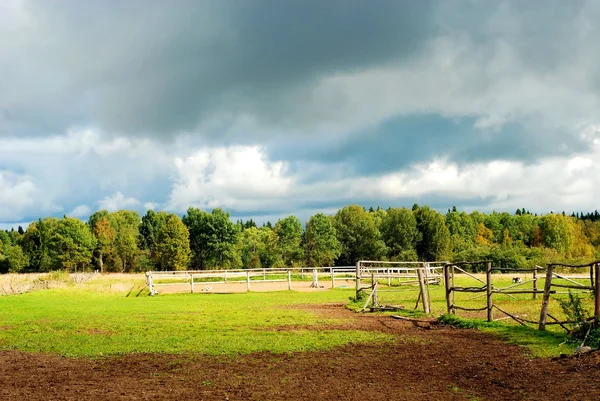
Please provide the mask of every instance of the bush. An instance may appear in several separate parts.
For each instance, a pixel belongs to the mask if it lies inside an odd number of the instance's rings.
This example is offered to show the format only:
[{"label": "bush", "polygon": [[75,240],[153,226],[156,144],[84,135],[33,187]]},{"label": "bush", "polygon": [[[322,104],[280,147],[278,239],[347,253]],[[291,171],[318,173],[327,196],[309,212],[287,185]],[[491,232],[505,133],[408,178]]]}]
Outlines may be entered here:
[{"label": "bush", "polygon": [[569,323],[565,324],[569,329],[569,335],[573,341],[581,341],[591,347],[596,348],[600,348],[600,322],[596,319],[591,319],[589,311],[584,307],[582,297],[569,291],[568,299],[564,300],[558,299],[559,303]]}]

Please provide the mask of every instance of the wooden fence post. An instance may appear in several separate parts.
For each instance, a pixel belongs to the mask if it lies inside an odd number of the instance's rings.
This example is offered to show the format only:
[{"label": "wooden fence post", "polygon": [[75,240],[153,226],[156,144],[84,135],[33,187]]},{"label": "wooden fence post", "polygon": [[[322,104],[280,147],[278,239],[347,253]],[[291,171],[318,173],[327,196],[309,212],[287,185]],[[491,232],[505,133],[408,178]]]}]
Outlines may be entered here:
[{"label": "wooden fence post", "polygon": [[335,287],[334,280],[334,268],[332,267],[330,267],[331,279],[331,288],[333,289]]},{"label": "wooden fence post", "polygon": [[595,296],[595,313],[594,315],[596,319],[600,318],[600,262],[596,262],[594,268],[595,266],[595,288],[594,292]]},{"label": "wooden fence post", "polygon": [[316,269],[313,269],[313,281],[311,285],[311,287],[316,288],[320,287],[319,286],[318,281],[318,274]]},{"label": "wooden fence post", "polygon": [[356,263],[355,284],[356,282],[356,299],[360,298],[359,297],[360,283],[360,263],[358,260]]},{"label": "wooden fence post", "polygon": [[247,276],[247,281],[246,279],[247,283],[247,291],[251,290],[250,289],[250,273],[248,270],[246,274]]},{"label": "wooden fence post", "polygon": [[554,265],[548,263],[546,274],[544,286],[544,291],[542,307],[540,314],[539,327],[538,327],[540,331],[545,330],[547,312],[549,304],[550,293],[553,274]]},{"label": "wooden fence post", "polygon": [[421,297],[423,304],[423,308],[425,313],[428,314],[430,313],[429,305],[427,297],[427,292],[425,286],[424,274],[423,269],[422,267],[417,267],[417,273],[420,287]]},{"label": "wooden fence post", "polygon": [[443,268],[445,287],[447,310],[448,314],[453,313],[453,302],[451,298],[453,293],[452,290],[453,290],[450,281],[450,275],[449,266],[447,263]]},{"label": "wooden fence post", "polygon": [[191,293],[194,293],[194,276],[192,273],[190,276],[191,289]]},{"label": "wooden fence post", "polygon": [[533,288],[534,292],[533,295],[533,299],[537,299],[538,282],[537,271],[537,266],[534,266],[533,275]]},{"label": "wooden fence post", "polygon": [[377,282],[375,277],[375,273],[372,273],[372,292],[373,306],[378,306],[377,287]]},{"label": "wooden fence post", "polygon": [[288,270],[288,290],[291,290],[292,289],[291,284],[291,270]]},{"label": "wooden fence post", "polygon": [[492,263],[488,261],[487,266],[486,276],[487,296],[487,322],[493,322],[493,291],[491,271],[492,269]]}]

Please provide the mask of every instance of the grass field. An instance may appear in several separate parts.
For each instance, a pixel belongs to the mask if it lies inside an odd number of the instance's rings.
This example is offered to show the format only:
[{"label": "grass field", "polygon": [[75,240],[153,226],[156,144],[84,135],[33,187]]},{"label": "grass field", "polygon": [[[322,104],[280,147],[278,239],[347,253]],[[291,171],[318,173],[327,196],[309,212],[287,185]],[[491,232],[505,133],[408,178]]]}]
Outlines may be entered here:
[{"label": "grass field", "polygon": [[[381,332],[342,328],[344,320],[311,312],[311,306],[333,303],[346,305],[355,292],[351,289],[311,292],[284,291],[263,293],[231,294],[178,294],[148,297],[141,275],[121,276],[108,275],[79,284],[9,296],[0,297],[0,349],[13,349],[32,352],[48,352],[68,356],[96,356],[145,352],[182,353],[188,352],[212,355],[233,355],[264,351],[278,353],[327,349],[344,344],[393,341],[392,336]],[[530,327],[522,327],[511,321],[483,323],[484,312],[458,312],[458,316],[469,319],[465,325],[498,334],[510,342],[525,346],[536,356],[552,356],[571,351],[575,344],[562,344],[566,338],[563,330],[553,325],[547,333],[541,333]],[[514,300],[505,295],[495,295],[495,302],[510,312],[536,320],[539,314],[541,297],[533,301],[530,295],[516,294]],[[405,316],[420,316],[419,308],[413,310],[418,293],[418,287],[402,287],[399,292],[380,292],[380,303],[406,306]],[[438,316],[446,312],[444,285],[429,287],[432,301],[432,315]],[[478,294],[457,294],[455,303],[468,307],[485,306],[485,298],[471,299]],[[510,277],[499,276],[494,279],[495,285],[504,287],[511,284]],[[563,316],[559,303],[553,300],[549,310],[556,316]],[[482,285],[469,278],[460,278],[456,285]],[[365,301],[359,300],[348,305],[356,309],[361,308]]]},{"label": "grass field", "polygon": [[[390,340],[389,335],[359,330],[337,330],[334,325],[342,323],[340,319],[326,318],[302,309],[288,307],[301,304],[318,304],[348,301],[348,292],[341,290],[313,293],[282,292],[214,295],[180,294],[152,297],[126,297],[121,293],[100,293],[82,289],[67,288],[42,291],[0,298],[0,349],[14,349],[37,352],[50,352],[68,356],[94,356],[138,352],[162,352],[171,353],[192,352],[215,355],[220,354],[232,355],[263,351],[270,351],[276,353],[324,349],[353,342],[373,342]],[[320,330],[308,330],[314,325],[328,325],[332,329]]]}]

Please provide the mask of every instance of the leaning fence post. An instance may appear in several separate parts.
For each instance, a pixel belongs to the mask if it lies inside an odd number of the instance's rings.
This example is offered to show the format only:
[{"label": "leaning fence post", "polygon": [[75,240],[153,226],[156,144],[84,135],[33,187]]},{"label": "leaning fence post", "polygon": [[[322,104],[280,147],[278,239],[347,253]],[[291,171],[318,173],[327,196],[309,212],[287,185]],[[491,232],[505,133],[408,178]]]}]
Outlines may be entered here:
[{"label": "leaning fence post", "polygon": [[487,321],[492,323],[493,319],[493,291],[491,271],[492,271],[492,263],[488,261],[487,266],[486,276],[487,296]]},{"label": "leaning fence post", "polygon": [[430,313],[429,305],[427,297],[427,292],[425,286],[424,273],[422,269],[424,269],[421,267],[417,267],[417,273],[420,287],[421,297],[423,304],[423,308],[425,313],[428,314]]},{"label": "leaning fence post", "polygon": [[595,311],[594,315],[596,319],[600,318],[600,262],[596,262],[594,268],[595,266],[595,288],[594,292],[595,300]]},{"label": "leaning fence post", "polygon": [[544,291],[542,307],[540,314],[539,329],[541,331],[545,330],[546,322],[546,317],[549,304],[551,285],[553,275],[553,271],[554,265],[552,264],[548,264],[546,274],[544,286]]},{"label": "leaning fence post", "polygon": [[449,266],[447,263],[443,268],[445,287],[447,310],[448,313],[451,313],[453,308],[453,303],[451,299],[452,293],[452,289],[450,281],[450,275]]}]

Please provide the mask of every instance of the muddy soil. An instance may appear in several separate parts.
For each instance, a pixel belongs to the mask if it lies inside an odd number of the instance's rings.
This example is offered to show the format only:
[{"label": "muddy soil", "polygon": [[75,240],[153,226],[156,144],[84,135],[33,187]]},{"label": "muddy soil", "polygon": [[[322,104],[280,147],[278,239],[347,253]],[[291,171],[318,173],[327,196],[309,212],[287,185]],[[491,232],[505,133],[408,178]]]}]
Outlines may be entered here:
[{"label": "muddy soil", "polygon": [[0,399],[7,400],[292,400],[591,400],[600,400],[600,354],[594,353],[575,358],[533,359],[518,347],[506,344],[494,336],[474,330],[464,330],[443,326],[411,323],[382,316],[359,316],[343,309],[340,304],[318,307],[319,313],[349,318],[346,328],[379,331],[395,334],[396,338],[392,344],[378,345],[351,344],[326,351],[277,355],[269,353],[260,353],[233,358],[221,357],[150,354],[121,356],[93,360],[9,351],[0,352]]}]

